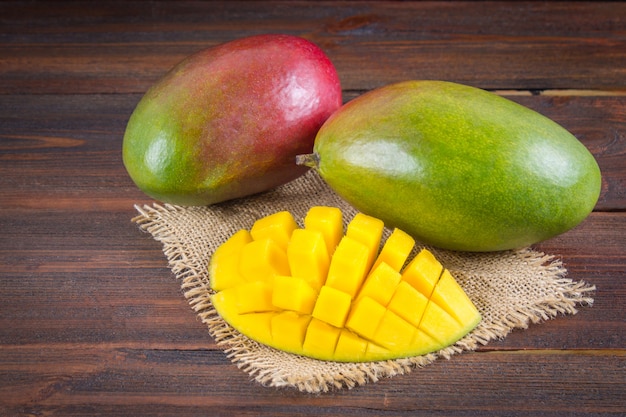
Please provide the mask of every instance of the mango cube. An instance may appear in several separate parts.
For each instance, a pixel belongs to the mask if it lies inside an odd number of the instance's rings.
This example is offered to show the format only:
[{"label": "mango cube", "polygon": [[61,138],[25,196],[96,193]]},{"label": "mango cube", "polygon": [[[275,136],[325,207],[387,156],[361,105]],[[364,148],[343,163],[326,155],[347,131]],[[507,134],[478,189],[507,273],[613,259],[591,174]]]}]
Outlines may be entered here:
[{"label": "mango cube", "polygon": [[251,236],[256,240],[271,239],[284,251],[286,251],[292,232],[299,227],[298,226],[292,214],[287,211],[281,211],[257,220],[253,225],[250,231]]},{"label": "mango cube", "polygon": [[415,245],[415,240],[405,232],[399,229],[395,228],[384,244],[379,254],[372,267],[374,271],[380,263],[384,262],[390,266],[390,267],[399,272],[404,265]]},{"label": "mango cube", "polygon": [[347,236],[363,244],[367,247],[368,254],[367,261],[367,269],[371,268],[380,248],[381,240],[384,229],[384,223],[379,219],[358,212],[349,223],[346,230],[346,236]]},{"label": "mango cube", "polygon": [[222,292],[227,293],[232,290],[232,296],[237,309],[237,314],[246,314],[251,313],[272,311],[277,310],[272,301],[273,297],[273,288],[272,284],[266,281],[255,281],[243,284],[224,291]]},{"label": "mango cube", "polygon": [[326,247],[324,237],[321,232],[315,230],[299,229],[293,230],[292,237],[287,248],[287,257],[292,276],[305,278],[313,288],[319,288],[325,283],[330,263],[330,257]]},{"label": "mango cube", "polygon": [[332,256],[343,235],[343,216],[341,210],[335,207],[317,206],[309,209],[304,219],[305,229],[319,231],[323,235],[328,253]]},{"label": "mango cube", "polygon": [[433,290],[439,279],[443,270],[443,267],[430,251],[423,249],[413,259],[402,272],[402,279],[410,284],[428,298],[430,298]]},{"label": "mango cube", "polygon": [[367,340],[373,340],[377,329],[386,311],[385,307],[375,301],[369,297],[363,297],[356,301],[350,313],[345,326]]},{"label": "mango cube", "polygon": [[271,318],[276,313],[272,311],[268,312],[242,314],[238,314],[237,293],[236,289],[228,289],[212,295],[211,299],[215,308],[226,322],[230,324],[240,332],[262,343],[267,344],[273,343],[269,329],[271,333]]},{"label": "mango cube", "polygon": [[337,247],[330,263],[326,284],[341,291],[348,293],[351,297],[355,297],[367,273],[368,249],[365,245],[347,236],[344,236]]},{"label": "mango cube", "polygon": [[247,281],[240,272],[240,253],[225,253],[218,257],[212,257],[209,267],[209,278],[212,288],[216,291],[227,289],[245,282]]},{"label": "mango cube", "polygon": [[238,231],[219,247],[215,251],[211,258],[209,266],[209,277],[212,287],[216,292],[243,283],[245,280],[239,272],[241,250],[246,244],[251,242],[252,238],[250,234],[247,230],[243,229]]},{"label": "mango cube", "polygon": [[354,333],[346,329],[342,329],[335,348],[334,357],[336,361],[359,361],[365,359],[367,350],[368,342]]},{"label": "mango cube", "polygon": [[410,344],[414,338],[414,334],[417,329],[399,316],[390,310],[386,310],[375,332],[373,339],[376,343],[390,350],[406,349]]},{"label": "mango cube", "polygon": [[397,314],[416,328],[420,326],[423,313],[429,301],[429,299],[405,281],[401,281],[398,285],[388,305],[389,309]]},{"label": "mango cube", "polygon": [[394,293],[397,286],[401,280],[401,274],[384,262],[381,262],[370,274],[366,279],[360,290],[357,298],[367,296],[373,299],[379,303],[385,306],[389,303]]},{"label": "mango cube", "polygon": [[366,351],[366,358],[370,361],[374,361],[385,360],[391,356],[391,351],[375,343],[369,342]]},{"label": "mango cube", "polygon": [[479,313],[475,306],[448,270],[444,270],[439,281],[432,294],[431,301],[437,304],[460,323],[463,323],[467,320],[472,318],[479,319]]},{"label": "mango cube", "polygon": [[320,291],[312,313],[313,317],[323,321],[336,327],[343,327],[350,309],[351,303],[351,297],[346,293],[329,286],[323,286]]},{"label": "mango cube", "polygon": [[315,305],[317,298],[317,291],[310,286],[303,278],[279,275],[274,277],[274,286],[272,296],[272,303],[276,308],[281,309],[294,311],[301,314],[311,314]]},{"label": "mango cube", "polygon": [[213,257],[218,257],[234,253],[239,253],[243,247],[248,243],[250,243],[253,239],[249,231],[244,229],[241,229],[234,234],[215,250]]},{"label": "mango cube", "polygon": [[326,358],[334,356],[335,348],[341,331],[342,330],[323,321],[313,318],[312,318],[308,326],[303,345],[303,353],[304,353],[316,358]]},{"label": "mango cube", "polygon": [[269,280],[276,275],[290,275],[290,272],[286,253],[272,240],[267,239],[255,240],[243,246],[241,251],[240,272],[246,281]]},{"label": "mango cube", "polygon": [[239,316],[238,325],[240,330],[243,334],[258,333],[259,336],[254,338],[256,341],[267,345],[273,343],[271,328],[271,322],[276,313],[274,312],[263,312],[265,313],[249,314],[244,314]]},{"label": "mango cube", "polygon": [[421,320],[420,327],[424,332],[440,343],[445,344],[446,340],[452,335],[457,335],[459,339],[465,332],[463,326],[458,322],[443,309],[432,301],[428,303]]},{"label": "mango cube", "polygon": [[311,319],[310,315],[302,315],[292,311],[284,311],[274,315],[271,322],[271,335],[273,344],[280,346],[287,351],[297,353],[301,351],[308,326]]},{"label": "mango cube", "polygon": [[416,355],[421,355],[429,353],[435,350],[443,349],[447,344],[442,343],[430,337],[427,333],[420,329],[416,329],[411,345],[420,347],[421,348],[415,349]]},{"label": "mango cube", "polygon": [[425,248],[412,259],[408,259],[416,242],[400,229],[395,229],[380,248],[385,225],[381,221],[359,212],[348,225],[344,236],[341,211],[330,207],[312,207],[304,219],[304,228],[299,228],[289,212],[280,212],[258,220],[249,232],[241,229],[214,252],[209,267],[209,282],[215,293],[211,295],[212,304],[220,316],[235,329],[258,342],[289,352],[319,359],[347,362],[385,360],[429,353],[455,343],[475,327],[481,319],[480,313],[449,271]]}]

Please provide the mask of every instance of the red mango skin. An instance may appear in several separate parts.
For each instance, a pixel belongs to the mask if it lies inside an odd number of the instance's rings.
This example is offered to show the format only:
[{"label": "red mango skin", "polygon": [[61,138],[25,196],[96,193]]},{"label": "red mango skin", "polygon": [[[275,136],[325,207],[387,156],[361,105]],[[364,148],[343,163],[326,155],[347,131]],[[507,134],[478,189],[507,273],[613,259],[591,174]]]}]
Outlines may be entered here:
[{"label": "red mango skin", "polygon": [[339,77],[332,63],[322,50],[310,41],[291,35],[269,34],[243,38],[201,51],[183,60],[151,87],[138,104],[130,117],[123,140],[123,162],[130,176],[138,187],[151,197],[166,203],[192,206],[209,205],[265,191],[295,179],[309,169],[295,164],[295,155],[312,152],[315,135],[325,120],[341,106],[342,100]]}]

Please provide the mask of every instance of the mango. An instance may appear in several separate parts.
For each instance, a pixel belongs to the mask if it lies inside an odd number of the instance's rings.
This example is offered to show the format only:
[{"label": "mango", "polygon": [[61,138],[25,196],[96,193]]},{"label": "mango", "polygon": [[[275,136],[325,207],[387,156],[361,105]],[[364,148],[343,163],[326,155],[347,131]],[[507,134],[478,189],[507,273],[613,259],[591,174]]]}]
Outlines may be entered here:
[{"label": "mango", "polygon": [[[384,240],[384,224],[378,219],[362,213],[355,215],[347,225],[345,233],[340,210],[327,207],[312,207],[305,216],[304,228],[291,229],[296,220],[284,212],[271,214],[257,220],[249,231],[242,228],[216,250],[209,263],[209,282],[213,292],[211,299],[217,313],[229,324],[243,334],[259,342],[284,351],[323,360],[343,362],[360,362],[391,359],[423,354],[440,349],[455,342],[472,330],[481,320],[480,313],[449,270],[445,269],[430,251],[422,249],[411,259],[416,243],[402,230],[396,229]],[[325,236],[338,243],[326,245]],[[284,242],[286,236],[286,250],[275,241]],[[304,272],[310,266],[315,273]]]},{"label": "mango", "polygon": [[242,38],[200,51],[184,59],[153,85],[140,100],[129,118],[123,140],[123,161],[129,175],[138,187],[148,195],[163,202],[184,205],[208,205],[261,192],[290,181],[306,172],[306,168],[293,164],[296,154],[311,152],[315,135],[322,124],[343,103],[339,79],[333,64],[319,47],[300,37],[278,34],[270,34]]},{"label": "mango", "polygon": [[443,81],[406,81],[375,89],[348,102],[325,122],[315,138],[314,153],[297,156],[298,163],[314,167],[331,188],[360,211],[380,219],[389,227],[397,227],[424,244],[452,250],[481,252],[505,250],[528,246],[568,231],[583,221],[594,208],[601,190],[601,174],[597,162],[587,148],[563,127],[537,112],[498,95],[474,87]]}]

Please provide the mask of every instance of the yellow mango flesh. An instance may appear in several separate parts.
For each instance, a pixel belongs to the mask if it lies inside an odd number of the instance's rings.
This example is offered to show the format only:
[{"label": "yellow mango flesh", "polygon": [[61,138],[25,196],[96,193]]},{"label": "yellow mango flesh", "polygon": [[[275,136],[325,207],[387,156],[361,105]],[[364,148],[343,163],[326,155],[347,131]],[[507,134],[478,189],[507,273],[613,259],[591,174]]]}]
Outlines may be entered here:
[{"label": "yellow mango flesh", "polygon": [[344,236],[337,247],[330,264],[326,284],[327,285],[345,292],[349,294],[351,298],[355,296],[366,276],[369,259],[369,250],[365,245],[347,236]]},{"label": "yellow mango flesh", "polygon": [[277,275],[290,275],[287,256],[285,252],[272,240],[266,239],[255,240],[241,247],[239,272],[246,281],[268,280]]},{"label": "yellow mango flesh", "polygon": [[291,213],[286,211],[282,211],[271,215],[267,216],[256,221],[250,231],[251,236],[255,240],[260,240],[267,239],[272,240],[284,251],[286,251],[292,233],[298,226]]},{"label": "yellow mango flesh", "polygon": [[395,228],[385,243],[371,269],[375,270],[378,265],[383,262],[387,264],[395,270],[400,271],[408,258],[415,244],[415,240],[409,235],[403,231]]},{"label": "yellow mango flesh", "polygon": [[304,219],[305,230],[319,231],[323,235],[328,253],[331,257],[343,236],[343,216],[341,210],[335,207],[320,206],[316,206],[309,209]]},{"label": "yellow mango flesh", "polygon": [[351,307],[351,298],[349,294],[329,286],[323,286],[316,301],[312,314],[313,317],[323,321],[336,327],[343,328]]},{"label": "yellow mango flesh", "polygon": [[252,237],[248,230],[241,230],[236,233],[226,242],[219,247],[214,253],[210,265],[209,276],[212,277],[212,288],[217,291],[235,286],[243,280],[239,270],[241,251],[242,247],[248,243],[252,242]]},{"label": "yellow mango flesh", "polygon": [[281,212],[257,220],[250,231],[240,230],[215,251],[209,266],[213,305],[222,318],[241,333],[263,344],[292,353],[328,361],[355,362],[385,360],[425,354],[455,343],[473,329],[481,319],[479,312],[452,275],[428,250],[423,249],[412,259],[408,259],[416,242],[402,230],[395,229],[383,243],[384,224],[379,220],[359,213],[347,224],[345,236],[341,210],[330,207],[314,207],[305,215],[303,228],[299,227],[289,212]]},{"label": "yellow mango flesh", "polygon": [[323,233],[317,230],[301,229],[297,229],[292,232],[292,237],[287,248],[287,257],[292,276],[305,279],[312,287],[318,289],[325,283],[330,263],[330,259]]},{"label": "yellow mango flesh", "polygon": [[274,276],[274,285],[272,297],[272,305],[283,310],[293,311],[302,314],[311,314],[318,298],[317,291],[308,284],[306,280],[300,278],[288,276]]},{"label": "yellow mango flesh", "polygon": [[347,227],[346,236],[354,240],[363,244],[367,249],[367,256],[366,269],[370,270],[375,259],[379,252],[380,244],[384,227],[384,223],[378,219],[358,212]]},{"label": "yellow mango flesh", "polygon": [[386,306],[392,298],[401,279],[401,274],[390,266],[383,262],[378,265],[370,274],[362,285],[358,294],[358,298],[368,296],[384,306]]}]

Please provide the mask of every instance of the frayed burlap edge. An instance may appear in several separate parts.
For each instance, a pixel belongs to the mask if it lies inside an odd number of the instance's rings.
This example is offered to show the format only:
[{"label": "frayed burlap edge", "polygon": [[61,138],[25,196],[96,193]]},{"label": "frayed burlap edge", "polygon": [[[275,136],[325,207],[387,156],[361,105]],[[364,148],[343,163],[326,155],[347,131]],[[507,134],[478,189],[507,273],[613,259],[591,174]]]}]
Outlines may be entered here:
[{"label": "frayed burlap edge", "polygon": [[[531,248],[493,253],[460,253],[430,248],[446,268],[450,270],[480,311],[483,319],[473,331],[453,345],[428,355],[386,361],[362,363],[345,363],[321,361],[283,352],[258,343],[233,330],[216,312],[211,303],[212,291],[209,286],[208,264],[213,251],[238,229],[250,228],[255,219],[282,210],[290,210],[300,222],[310,207],[317,205],[329,205],[343,209],[346,224],[357,212],[331,190],[313,171],[296,180],[265,194],[207,207],[184,207],[165,204],[134,206],[140,214],[131,220],[163,245],[163,250],[173,274],[180,280],[184,295],[218,344],[235,364],[260,384],[273,387],[292,387],[304,392],[319,393],[335,389],[350,388],[387,377],[408,373],[413,369],[425,366],[440,358],[449,358],[455,354],[476,349],[492,340],[502,339],[515,328],[527,328],[530,323],[538,323],[560,315],[575,314],[579,305],[592,305],[594,286],[566,278],[567,272],[561,261],[554,256],[535,251]],[[386,229],[385,238],[391,232]]]}]

